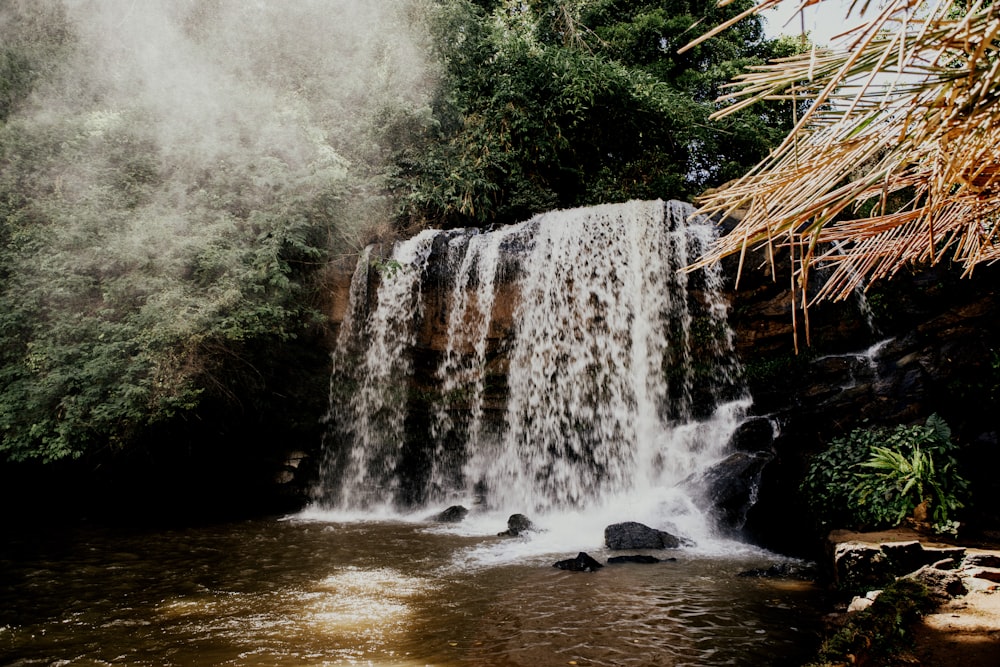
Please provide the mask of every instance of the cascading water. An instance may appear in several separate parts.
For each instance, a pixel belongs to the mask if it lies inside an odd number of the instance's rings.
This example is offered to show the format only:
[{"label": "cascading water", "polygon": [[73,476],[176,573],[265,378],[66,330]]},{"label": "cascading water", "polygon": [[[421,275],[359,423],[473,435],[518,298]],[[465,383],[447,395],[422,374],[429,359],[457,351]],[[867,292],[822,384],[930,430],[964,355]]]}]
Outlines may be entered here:
[{"label": "cascading water", "polygon": [[345,505],[368,506],[381,504],[384,497],[394,495],[400,479],[395,467],[402,449],[406,410],[406,382],[412,371],[409,349],[415,342],[416,324],[422,312],[421,279],[436,232],[428,230],[399,246],[390,261],[379,266],[388,278],[381,281],[376,296],[376,308],[366,313],[368,275],[371,261],[369,248],[363,253],[352,280],[348,312],[341,326],[331,377],[331,397],[340,396],[340,400],[330,399],[334,436],[346,446],[337,461],[336,470],[328,470],[326,478],[340,478],[331,493],[324,493],[324,502]]},{"label": "cascading water", "polygon": [[[688,221],[693,209],[682,203],[656,201],[609,205],[543,214],[528,222],[494,231],[425,232],[394,247],[391,271],[382,271],[370,314],[364,318],[369,258],[355,274],[349,316],[343,324],[332,377],[328,456],[319,501],[324,506],[367,511],[454,502],[474,502],[499,512],[551,513],[628,507],[635,517],[659,516],[683,523],[683,515],[705,522],[693,479],[725,456],[728,443],[750,402],[739,384],[718,267],[689,274],[680,270],[704,250],[716,231],[707,221]],[[434,282],[443,301],[435,315],[426,314],[420,294]],[[445,331],[436,351],[416,335],[436,325]],[[496,323],[501,300],[512,314],[508,331]],[[414,366],[427,366],[424,381],[413,377]]]}]

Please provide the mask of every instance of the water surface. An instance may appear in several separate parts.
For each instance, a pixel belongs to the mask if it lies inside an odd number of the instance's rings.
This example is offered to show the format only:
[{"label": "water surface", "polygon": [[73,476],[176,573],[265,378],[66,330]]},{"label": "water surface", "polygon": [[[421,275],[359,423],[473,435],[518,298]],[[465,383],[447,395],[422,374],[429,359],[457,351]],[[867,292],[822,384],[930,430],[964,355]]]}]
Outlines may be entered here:
[{"label": "water surface", "polygon": [[[345,523],[291,518],[168,530],[123,530],[84,525],[51,536],[6,535],[0,565],[0,665],[481,665],[485,666],[604,665],[800,665],[816,647],[819,593],[807,583],[736,576],[741,570],[773,564],[776,556],[736,546],[727,554],[678,549],[675,561],[649,565],[611,565],[595,573],[571,573],[550,566],[577,553],[533,553],[529,543],[420,522],[382,521]],[[603,563],[610,554],[596,546],[589,552]]]}]

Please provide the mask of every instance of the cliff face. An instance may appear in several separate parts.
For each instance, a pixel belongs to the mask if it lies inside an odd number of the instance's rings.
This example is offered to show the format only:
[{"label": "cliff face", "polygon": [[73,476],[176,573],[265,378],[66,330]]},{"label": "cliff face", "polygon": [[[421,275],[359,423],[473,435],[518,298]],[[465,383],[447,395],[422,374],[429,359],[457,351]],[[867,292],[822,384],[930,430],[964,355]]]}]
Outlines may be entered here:
[{"label": "cliff face", "polygon": [[974,501],[968,517],[974,525],[996,525],[999,517],[994,509],[1000,490],[992,471],[1000,461],[997,439],[1000,402],[1000,303],[997,299],[1000,274],[990,266],[965,279],[945,264],[937,267],[904,270],[891,280],[871,286],[865,298],[812,307],[809,314],[810,346],[805,344],[801,311],[799,318],[800,353],[795,355],[786,265],[776,284],[761,272],[744,273],[744,284],[734,293],[731,317],[757,415],[767,415],[778,428],[773,446],[777,456],[765,471],[758,504],[751,512],[748,528],[752,536],[773,548],[796,549],[797,533],[811,534],[812,526],[795,491],[806,469],[807,457],[855,427],[920,422],[933,412],[944,417],[963,446],[963,472],[972,482]]},{"label": "cliff face", "polygon": [[[966,471],[975,492],[974,522],[1000,522],[994,510],[1000,489],[991,472],[1000,461],[997,418],[1000,413],[1000,303],[997,299],[1000,273],[989,267],[964,280],[946,266],[903,271],[892,280],[872,287],[865,298],[815,305],[808,312],[808,328],[801,310],[793,323],[787,266],[778,266],[776,281],[767,270],[756,270],[764,258],[749,256],[738,288],[733,284],[738,268],[732,259],[723,264],[734,342],[753,401],[750,420],[739,434],[739,448],[775,454],[764,470],[755,507],[748,513],[746,534],[766,546],[787,552],[807,552],[813,528],[796,493],[810,454],[820,451],[834,438],[862,425],[890,425],[921,421],[934,411],[944,417],[964,446]],[[414,346],[411,394],[417,403],[435,387],[434,372],[439,366],[449,338],[446,281],[432,278],[423,288],[423,311]],[[519,295],[512,272],[499,272],[487,339],[484,411],[499,414],[505,400],[507,356]],[[329,315],[335,331],[347,309],[352,269],[333,274]],[[418,442],[410,455],[410,465],[422,465]],[[381,277],[376,269],[367,271],[373,286]],[[417,421],[426,413],[417,405],[410,412]],[[799,352],[795,352],[795,329],[798,328]]]}]

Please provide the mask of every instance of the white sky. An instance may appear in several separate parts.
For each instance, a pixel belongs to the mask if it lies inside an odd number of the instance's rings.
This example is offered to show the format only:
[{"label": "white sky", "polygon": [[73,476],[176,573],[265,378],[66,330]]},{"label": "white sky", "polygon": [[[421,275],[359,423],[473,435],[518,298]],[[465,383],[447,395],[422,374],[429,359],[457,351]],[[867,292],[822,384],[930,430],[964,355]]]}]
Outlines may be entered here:
[{"label": "white sky", "polygon": [[[813,41],[821,45],[828,45],[833,37],[858,23],[857,10],[853,13],[849,22],[844,20],[850,5],[850,0],[825,0],[804,9],[805,28],[812,36]],[[795,0],[788,0],[773,10],[766,11],[762,15],[765,19],[765,30],[768,36],[774,37],[785,34],[800,35],[802,23],[795,11],[800,3]],[[874,11],[874,5],[868,12]]]}]

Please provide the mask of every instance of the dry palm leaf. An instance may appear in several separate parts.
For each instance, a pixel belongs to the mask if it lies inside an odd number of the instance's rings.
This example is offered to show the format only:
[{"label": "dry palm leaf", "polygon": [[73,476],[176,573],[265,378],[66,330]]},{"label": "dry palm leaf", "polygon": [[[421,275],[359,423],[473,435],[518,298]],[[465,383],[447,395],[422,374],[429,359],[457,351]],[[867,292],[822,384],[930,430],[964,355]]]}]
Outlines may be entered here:
[{"label": "dry palm leaf", "polygon": [[[744,213],[741,221],[695,266],[700,266],[759,245],[792,247],[794,280],[803,287],[811,266],[821,262],[835,268],[814,299],[843,299],[866,280],[890,276],[909,262],[936,262],[948,254],[970,271],[976,264],[1000,258],[1000,8],[979,1],[961,13],[952,1],[890,0],[872,17],[863,16],[864,22],[846,33],[833,48],[823,48],[755,67],[732,82],[716,116],[722,117],[758,100],[775,99],[810,104],[784,142],[746,176],[702,198],[699,214]],[[762,0],[750,12],[759,12],[789,0]],[[686,48],[726,27],[722,26]]]}]

